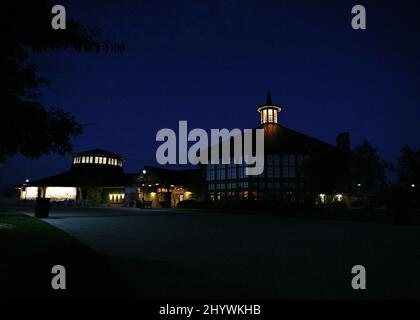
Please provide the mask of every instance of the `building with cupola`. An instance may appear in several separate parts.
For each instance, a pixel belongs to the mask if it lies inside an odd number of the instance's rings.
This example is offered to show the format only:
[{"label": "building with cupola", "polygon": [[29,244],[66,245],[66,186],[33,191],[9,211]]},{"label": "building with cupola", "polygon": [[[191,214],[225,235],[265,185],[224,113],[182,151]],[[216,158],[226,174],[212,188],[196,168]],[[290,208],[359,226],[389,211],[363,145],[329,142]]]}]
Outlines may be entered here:
[{"label": "building with cupola", "polygon": [[145,206],[153,208],[160,207],[175,207],[180,201],[194,199],[200,200],[202,195],[202,182],[200,170],[173,170],[150,166],[146,166],[141,171],[133,173],[125,173],[123,168],[125,159],[121,156],[102,149],[95,149],[81,152],[73,153],[70,158],[71,166],[69,170],[40,180],[30,181],[18,186],[20,200],[33,200],[37,198],[48,198],[54,203],[61,205],[100,206]]},{"label": "building with cupola", "polygon": [[284,204],[315,203],[319,204],[345,202],[349,187],[349,165],[350,145],[348,132],[338,134],[335,146],[286,127],[281,122],[281,115],[285,108],[273,102],[269,91],[265,103],[258,106],[259,122],[254,129],[264,129],[264,171],[258,176],[246,175],[246,164],[235,164],[231,158],[230,164],[214,164],[200,165],[197,169],[175,170],[159,167],[147,166],[135,173],[124,173],[124,157],[102,149],[95,149],[71,154],[71,167],[68,171],[35,181],[28,181],[18,187],[21,200],[31,200],[39,197],[48,198],[55,202],[92,206],[128,206],[161,207],[176,207],[179,202],[189,200],[220,202],[227,201],[257,201]]},{"label": "building with cupola", "polygon": [[270,92],[268,92],[265,103],[256,108],[259,115],[259,125],[253,129],[264,129],[264,172],[257,176],[247,176],[245,172],[246,164],[234,164],[232,158],[230,164],[209,164],[204,166],[206,198],[211,201],[239,201],[243,200],[262,201],[282,203],[316,203],[345,202],[348,183],[348,159],[350,146],[348,133],[340,133],[337,137],[337,144],[333,145],[288,128],[282,125],[280,120],[283,109],[279,104],[273,103]]},{"label": "building with cupola", "polygon": [[25,200],[30,200],[39,197],[49,198],[53,201],[66,201],[89,205],[110,204],[120,205],[124,203],[127,195],[126,188],[135,184],[136,174],[126,174],[123,170],[124,158],[118,155],[102,149],[94,149],[86,151],[75,153],[71,155],[71,166],[70,170],[48,177],[34,181],[29,181],[20,187],[20,199]]}]

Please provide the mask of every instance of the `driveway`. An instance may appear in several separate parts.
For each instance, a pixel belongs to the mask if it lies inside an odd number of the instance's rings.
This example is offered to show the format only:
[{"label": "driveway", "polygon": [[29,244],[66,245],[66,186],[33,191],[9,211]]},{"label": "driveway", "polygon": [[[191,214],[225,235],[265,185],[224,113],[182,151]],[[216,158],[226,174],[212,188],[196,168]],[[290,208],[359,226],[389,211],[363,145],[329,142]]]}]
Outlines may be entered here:
[{"label": "driveway", "polygon": [[[53,208],[47,222],[71,234],[98,252],[108,257],[109,262],[120,276],[132,287],[134,296],[157,298],[266,298],[270,299],[321,298],[420,298],[420,226],[399,226],[346,222],[320,221],[259,215],[220,214],[200,212],[185,212],[178,210],[144,210],[124,208],[113,209]],[[367,273],[367,290],[353,290],[350,283],[353,276],[350,271],[354,265],[364,265]]]}]

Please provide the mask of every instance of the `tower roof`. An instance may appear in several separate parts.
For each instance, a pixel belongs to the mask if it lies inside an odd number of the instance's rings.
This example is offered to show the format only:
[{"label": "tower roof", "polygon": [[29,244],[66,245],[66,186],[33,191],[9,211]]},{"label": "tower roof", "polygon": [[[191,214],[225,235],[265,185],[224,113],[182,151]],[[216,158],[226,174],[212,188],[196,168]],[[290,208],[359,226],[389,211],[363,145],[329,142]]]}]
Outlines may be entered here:
[{"label": "tower roof", "polygon": [[270,90],[268,90],[267,94],[266,101],[265,105],[270,106],[274,104],[272,102]]},{"label": "tower roof", "polygon": [[257,108],[258,113],[259,112],[267,107],[274,107],[280,111],[281,111],[281,107],[278,105],[273,103],[272,101],[271,94],[270,90],[267,91],[266,99],[265,103],[261,105]]}]

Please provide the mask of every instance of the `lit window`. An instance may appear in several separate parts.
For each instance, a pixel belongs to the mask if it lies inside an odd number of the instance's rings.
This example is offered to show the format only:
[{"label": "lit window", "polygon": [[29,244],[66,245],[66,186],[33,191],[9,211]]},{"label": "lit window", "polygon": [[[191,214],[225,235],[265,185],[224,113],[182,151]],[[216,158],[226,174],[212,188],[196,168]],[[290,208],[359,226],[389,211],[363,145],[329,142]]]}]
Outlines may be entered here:
[{"label": "lit window", "polygon": [[86,161],[86,157],[84,155],[82,158],[82,163],[85,163]]},{"label": "lit window", "polygon": [[90,156],[89,163],[93,163],[93,156]]},{"label": "lit window", "polygon": [[21,191],[20,198],[23,200],[29,200],[36,199],[38,196],[38,187],[26,187]]},{"label": "lit window", "polygon": [[107,158],[105,157],[103,157],[103,163],[106,164],[107,164]]},{"label": "lit window", "polygon": [[278,123],[278,117],[277,119],[278,113],[278,111],[277,110],[273,110],[274,118],[274,122],[277,123]]},{"label": "lit window", "polygon": [[262,123],[266,123],[267,121],[267,110],[263,110],[262,115]]},{"label": "lit window", "polygon": [[268,112],[268,122],[273,122],[273,109],[269,109]]},{"label": "lit window", "polygon": [[95,156],[95,162],[97,165],[98,161],[99,161],[97,156]]},{"label": "lit window", "polygon": [[45,196],[46,198],[50,198],[56,200],[76,199],[76,197],[77,191],[75,187],[47,187]]}]

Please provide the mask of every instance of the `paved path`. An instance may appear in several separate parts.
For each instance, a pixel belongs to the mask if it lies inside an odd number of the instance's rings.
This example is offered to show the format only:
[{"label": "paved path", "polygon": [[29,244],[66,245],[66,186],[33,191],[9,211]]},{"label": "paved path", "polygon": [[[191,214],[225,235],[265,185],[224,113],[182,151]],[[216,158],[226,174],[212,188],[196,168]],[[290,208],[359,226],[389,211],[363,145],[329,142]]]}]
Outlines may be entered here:
[{"label": "paved path", "polygon": [[[102,209],[54,208],[47,222],[71,234],[102,254],[112,257],[111,262],[117,271],[133,287],[136,295],[169,298],[345,298],[395,298],[420,297],[420,226],[398,226],[345,222],[330,222],[265,216],[185,212],[174,210]],[[367,291],[353,291],[350,286],[352,265],[364,265],[367,270]]]}]

